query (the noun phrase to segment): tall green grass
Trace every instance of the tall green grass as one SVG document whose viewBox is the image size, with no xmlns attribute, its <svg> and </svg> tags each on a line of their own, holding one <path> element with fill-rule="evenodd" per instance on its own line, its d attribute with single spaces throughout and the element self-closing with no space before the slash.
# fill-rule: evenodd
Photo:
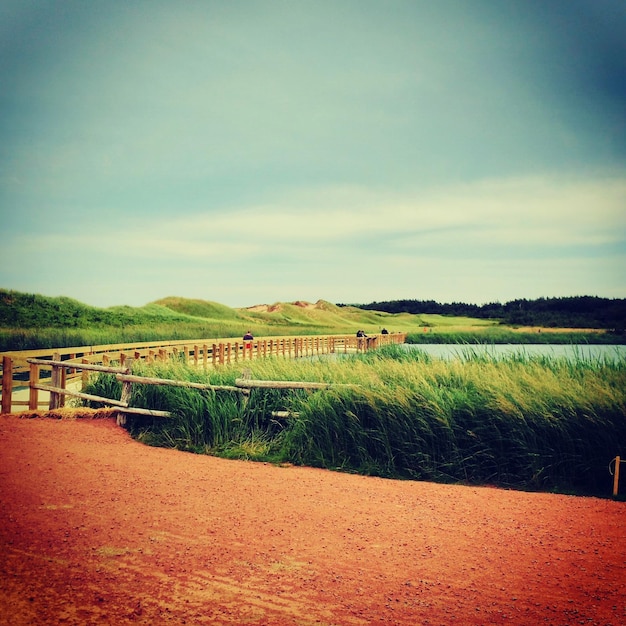
<svg viewBox="0 0 626 626">
<path fill-rule="evenodd" d="M 450 331 L 443 328 L 429 328 L 426 333 L 425 331 L 407 333 L 406 343 L 413 344 L 549 344 L 570 345 L 587 344 L 610 345 L 623 345 L 626 341 L 626 337 L 623 333 L 609 332 L 557 332 L 553 331 L 545 332 L 531 332 L 515 331 L 509 328 L 500 326 L 491 326 L 480 330 L 462 331 L 454 329 Z"/>
<path fill-rule="evenodd" d="M 55 348 L 61 348 L 152 341 L 164 341 L 208 339 L 220 339 L 240 337 L 251 328 L 256 336 L 266 337 L 298 334 L 303 335 L 333 334 L 336 329 L 323 329 L 305 326 L 296 329 L 283 326 L 279 327 L 249 322 L 188 322 L 182 323 L 163 323 L 142 324 L 125 327 L 81 328 L 0 329 L 0 352 Z"/>
<path fill-rule="evenodd" d="M 169 410 L 175 415 L 170 420 L 133 418 L 128 422 L 131 434 L 148 443 L 226 456 L 285 462 L 390 477 L 600 494 L 610 494 L 609 461 L 618 454 L 626 456 L 626 362 L 620 361 L 547 359 L 518 354 L 507 357 L 481 356 L 469 353 L 463 359 L 439 360 L 418 351 L 391 346 L 361 355 L 291 361 L 275 358 L 246 363 L 255 378 L 278 380 L 303 380 L 350 384 L 317 391 L 254 390 L 247 402 L 229 392 L 199 392 L 188 389 L 134 386 L 132 405 Z M 141 371 L 163 377 L 231 384 L 242 372 L 234 365 L 205 373 L 180 365 L 168 364 Z M 290 410 L 299 416 L 288 420 L 273 419 L 271 411 Z M 100 377 L 93 382 L 92 392 L 98 393 L 106 377 Z"/>
</svg>

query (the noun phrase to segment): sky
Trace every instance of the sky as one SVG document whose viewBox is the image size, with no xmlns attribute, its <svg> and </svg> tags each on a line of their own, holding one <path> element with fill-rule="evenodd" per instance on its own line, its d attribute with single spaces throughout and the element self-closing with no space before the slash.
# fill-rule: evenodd
<svg viewBox="0 0 626 626">
<path fill-rule="evenodd" d="M 4 0 L 0 5 L 0 288 L 52 296 L 66 296 L 94 306 L 141 305 L 169 296 L 210 300 L 234 307 L 300 300 L 351 303 L 406 299 L 477 303 L 583 295 L 626 298 L 626 2 L 620 0 L 65 0 Z"/>
</svg>

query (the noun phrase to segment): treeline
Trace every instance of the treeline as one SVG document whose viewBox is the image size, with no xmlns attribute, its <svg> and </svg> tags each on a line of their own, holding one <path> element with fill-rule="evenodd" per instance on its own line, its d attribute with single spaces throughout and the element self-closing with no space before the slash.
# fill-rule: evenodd
<svg viewBox="0 0 626 626">
<path fill-rule="evenodd" d="M 531 326 L 582 328 L 599 328 L 623 331 L 626 327 L 626 299 L 610 299 L 592 296 L 562 297 L 561 298 L 517 299 L 504 303 L 494 302 L 482 305 L 455 302 L 442 304 L 432 300 L 420 300 L 412 299 L 374 302 L 354 305 L 360 309 L 382 311 L 390 313 L 432 314 L 473 317 L 487 319 L 499 319 L 503 324 Z"/>
</svg>

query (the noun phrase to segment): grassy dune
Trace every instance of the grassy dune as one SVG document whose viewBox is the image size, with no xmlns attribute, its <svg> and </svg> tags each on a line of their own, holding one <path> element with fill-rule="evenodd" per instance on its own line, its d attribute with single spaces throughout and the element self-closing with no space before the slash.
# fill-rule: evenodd
<svg viewBox="0 0 626 626">
<path fill-rule="evenodd" d="M 364 310 L 354 307 L 340 307 L 322 300 L 315 303 L 298 302 L 263 305 L 247 308 L 232 308 L 210 301 L 168 297 L 141 307 L 117 306 L 104 309 L 88 306 L 66 297 L 53 298 L 4 290 L 0 290 L 0 351 L 123 343 L 138 341 L 239 337 L 249 329 L 257 336 L 309 334 L 351 334 L 362 328 L 368 333 L 376 333 L 386 326 L 389 330 L 418 332 L 426 324 L 450 327 L 459 324 L 464 328 L 476 328 L 480 330 L 486 326 L 484 321 L 467 318 L 429 319 L 442 316 L 419 316 L 407 314 L 393 314 Z"/>
<path fill-rule="evenodd" d="M 522 329 L 503 326 L 496 320 L 429 314 L 390 313 L 367 310 L 350 306 L 338 306 L 326 301 L 281 303 L 243 308 L 231 308 L 216 302 L 170 297 L 139 307 L 119 306 L 102 309 L 88 306 L 66 297 L 52 298 L 0 289 L 0 351 L 110 344 L 173 339 L 203 339 L 239 337 L 249 329 L 257 336 L 337 334 L 351 334 L 362 328 L 367 334 L 378 333 L 384 327 L 391 331 L 408 332 L 410 343 L 624 343 L 625 337 L 601 331 L 562 329 Z"/>
</svg>

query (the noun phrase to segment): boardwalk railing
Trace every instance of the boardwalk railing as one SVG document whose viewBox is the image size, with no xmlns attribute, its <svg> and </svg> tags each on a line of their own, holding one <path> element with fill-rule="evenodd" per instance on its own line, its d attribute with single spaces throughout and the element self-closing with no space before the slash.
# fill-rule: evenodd
<svg viewBox="0 0 626 626">
<path fill-rule="evenodd" d="M 2 362 L 1 399 L 0 414 L 10 413 L 15 410 L 35 410 L 43 406 L 53 409 L 64 405 L 66 394 L 81 397 L 81 390 L 91 371 L 114 367 L 119 368 L 118 374 L 129 375 L 130 371 L 126 364 L 131 360 L 144 360 L 150 362 L 178 359 L 196 366 L 206 368 L 272 356 L 295 358 L 335 353 L 346 353 L 363 351 L 394 343 L 405 343 L 406 333 L 391 333 L 360 337 L 349 335 L 339 335 L 261 338 L 250 341 L 239 339 L 181 340 L 165 342 L 148 342 L 12 352 L 0 353 Z"/>
</svg>

